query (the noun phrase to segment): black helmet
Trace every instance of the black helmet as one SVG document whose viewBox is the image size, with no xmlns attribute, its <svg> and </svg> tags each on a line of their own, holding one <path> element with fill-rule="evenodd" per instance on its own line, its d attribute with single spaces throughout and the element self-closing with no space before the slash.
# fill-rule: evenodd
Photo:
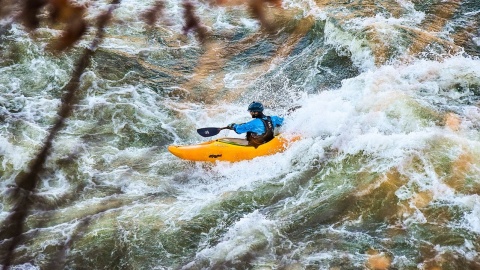
<svg viewBox="0 0 480 270">
<path fill-rule="evenodd" d="M 251 112 L 263 112 L 264 108 L 264 106 L 259 102 L 255 102 L 255 101 L 251 103 L 248 107 L 248 111 Z"/>
</svg>

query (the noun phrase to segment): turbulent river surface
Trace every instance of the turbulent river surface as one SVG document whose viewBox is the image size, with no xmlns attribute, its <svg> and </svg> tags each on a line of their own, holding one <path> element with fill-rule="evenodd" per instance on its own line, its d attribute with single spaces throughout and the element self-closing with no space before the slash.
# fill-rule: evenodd
<svg viewBox="0 0 480 270">
<path fill-rule="evenodd" d="M 153 1 L 125 0 L 116 7 L 105 37 L 82 76 L 79 88 L 80 100 L 57 137 L 38 184 L 30 199 L 34 203 L 26 218 L 24 232 L 12 258 L 11 269 L 213 269 L 480 269 L 480 0 L 360 0 L 348 1 L 312 0 L 284 0 L 279 7 L 266 7 L 265 18 L 274 29 L 267 32 L 242 4 L 224 0 L 221 7 L 194 1 L 197 16 L 210 34 L 202 44 L 193 33 L 183 34 L 183 6 L 181 1 L 165 1 L 164 16 L 152 27 L 142 22 L 140 14 L 152 6 Z M 11 191 L 41 147 L 57 115 L 63 89 L 70 78 L 81 48 L 88 47 L 92 32 L 71 51 L 55 56 L 44 48 L 58 30 L 42 27 L 29 34 L 22 26 L 4 17 L 0 22 L 0 220 L 5 220 L 12 209 Z M 198 143 L 207 140 L 196 133 L 197 128 L 249 121 L 247 106 L 251 101 L 264 102 L 266 113 L 286 116 L 280 133 L 302 135 L 285 152 L 235 163 L 219 162 L 206 164 L 180 160 L 167 151 L 167 145 Z M 106 1 L 76 1 L 88 7 L 87 19 L 91 21 L 110 4 Z M 0 254 L 5 254 L 10 238 L 0 238 Z M 213 138 L 241 137 L 228 129 Z M 295 106 L 302 106 L 292 113 L 286 111 Z"/>
</svg>

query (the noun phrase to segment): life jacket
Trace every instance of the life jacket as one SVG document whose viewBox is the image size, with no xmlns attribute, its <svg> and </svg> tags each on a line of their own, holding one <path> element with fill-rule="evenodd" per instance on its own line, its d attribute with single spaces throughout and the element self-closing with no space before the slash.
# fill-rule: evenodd
<svg viewBox="0 0 480 270">
<path fill-rule="evenodd" d="M 261 120 L 264 125 L 265 129 L 265 133 L 261 134 L 257 134 L 252 132 L 247 132 L 246 138 L 247 138 L 249 145 L 254 146 L 255 148 L 262 144 L 266 143 L 274 138 L 274 129 L 272 121 L 270 116 L 266 116 L 266 119 L 262 118 L 257 118 Z"/>
</svg>

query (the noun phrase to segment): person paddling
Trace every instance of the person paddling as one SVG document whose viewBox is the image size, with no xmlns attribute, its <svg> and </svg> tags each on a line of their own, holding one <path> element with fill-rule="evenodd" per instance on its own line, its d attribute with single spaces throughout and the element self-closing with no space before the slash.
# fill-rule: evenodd
<svg viewBox="0 0 480 270">
<path fill-rule="evenodd" d="M 262 103 L 253 101 L 248 107 L 248 110 L 254 119 L 248 122 L 240 124 L 232 123 L 227 126 L 227 129 L 233 130 L 238 134 L 247 133 L 246 138 L 249 144 L 250 145 L 256 147 L 273 139 L 274 137 L 274 131 L 275 127 L 279 127 L 283 124 L 284 118 L 277 116 L 267 116 L 263 114 L 264 107 Z"/>
</svg>

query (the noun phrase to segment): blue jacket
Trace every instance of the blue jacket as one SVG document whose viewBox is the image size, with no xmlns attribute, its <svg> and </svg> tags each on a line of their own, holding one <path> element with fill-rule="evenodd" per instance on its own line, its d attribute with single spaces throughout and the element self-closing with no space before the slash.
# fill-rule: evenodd
<svg viewBox="0 0 480 270">
<path fill-rule="evenodd" d="M 237 134 L 241 134 L 247 132 L 252 132 L 260 135 L 266 132 L 265 127 L 263 123 L 260 119 L 256 118 L 248 122 L 241 124 L 234 124 L 233 129 Z M 284 120 L 284 118 L 277 116 L 270 116 L 271 118 L 272 123 L 274 127 L 278 127 L 282 125 Z M 262 119 L 266 119 L 266 115 L 265 117 Z"/>
</svg>

